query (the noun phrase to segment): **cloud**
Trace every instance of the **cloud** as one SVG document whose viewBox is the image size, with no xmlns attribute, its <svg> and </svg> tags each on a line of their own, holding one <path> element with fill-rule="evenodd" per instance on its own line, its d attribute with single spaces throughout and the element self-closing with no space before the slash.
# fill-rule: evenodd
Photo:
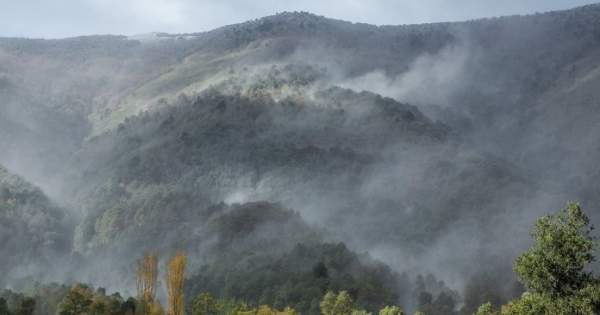
<svg viewBox="0 0 600 315">
<path fill-rule="evenodd" d="M 186 22 L 184 13 L 185 5 L 184 1 L 168 0 L 131 0 L 127 1 L 111 0 L 87 0 L 92 7 L 101 12 L 101 14 L 106 16 L 113 15 L 121 19 L 127 19 L 132 18 L 132 21 L 137 24 L 154 24 L 172 26 L 182 25 Z"/>
<path fill-rule="evenodd" d="M 105 33 L 131 35 L 159 31 L 176 33 L 205 31 L 218 27 L 285 11 L 305 11 L 340 19 L 375 24 L 409 24 L 469 19 L 481 17 L 530 13 L 550 10 L 563 9 L 595 2 L 590 0 L 508 0 L 504 1 L 482 0 L 459 0 L 455 1 L 439 0 L 337 0 L 324 1 L 318 0 L 294 1 L 260 0 L 251 1 L 241 0 L 59 0 L 52 1 L 38 0 L 22 0 L 18 1 L 0 0 L 0 36 L 16 36 L 53 38 Z"/>
<path fill-rule="evenodd" d="M 357 91 L 370 91 L 405 102 L 418 105 L 438 105 L 443 106 L 450 103 L 453 93 L 457 91 L 467 75 L 466 66 L 472 52 L 465 46 L 451 46 L 443 49 L 437 54 L 425 54 L 417 58 L 406 72 L 394 77 L 389 77 L 382 71 L 376 71 L 339 83 L 340 86 Z"/>
</svg>

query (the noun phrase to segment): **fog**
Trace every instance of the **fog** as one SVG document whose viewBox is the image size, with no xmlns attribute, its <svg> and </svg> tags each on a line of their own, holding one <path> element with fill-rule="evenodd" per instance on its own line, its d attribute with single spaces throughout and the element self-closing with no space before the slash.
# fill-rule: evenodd
<svg viewBox="0 0 600 315">
<path fill-rule="evenodd" d="M 222 257 L 217 247 L 222 236 L 213 224 L 245 203 L 267 201 L 298 212 L 301 218 L 279 225 L 269 222 L 244 238 L 233 241 L 230 256 L 251 249 L 265 255 L 273 254 L 260 243 L 275 240 L 274 253 L 283 254 L 302 241 L 344 242 L 354 251 L 365 252 L 402 274 L 432 274 L 460 293 L 471 278 L 485 272 L 510 279 L 513 259 L 530 244 L 528 232 L 536 217 L 560 209 L 568 200 L 579 199 L 597 224 L 597 145 L 595 100 L 597 76 L 592 67 L 598 42 L 586 18 L 599 14 L 596 7 L 565 13 L 448 24 L 383 28 L 326 20 L 310 15 L 282 15 L 186 39 L 166 37 L 154 42 L 140 42 L 116 36 L 55 41 L 0 40 L 0 94 L 4 102 L 0 103 L 0 164 L 39 187 L 65 215 L 62 223 L 73 237 L 68 249 L 49 254 L 50 267 L 28 266 L 16 269 L 14 279 L 31 274 L 43 281 L 85 281 L 114 290 L 133 293 L 132 264 L 145 249 L 159 249 L 167 254 L 180 247 L 190 251 L 191 272 Z M 178 3 L 156 3 L 156 8 L 144 5 L 145 13 L 164 11 L 164 25 L 180 23 Z M 500 11 L 533 8 L 534 4 L 530 7 L 494 8 Z M 571 37 L 572 32 L 590 32 L 590 36 Z M 38 250 L 24 240 L 27 254 Z"/>
</svg>

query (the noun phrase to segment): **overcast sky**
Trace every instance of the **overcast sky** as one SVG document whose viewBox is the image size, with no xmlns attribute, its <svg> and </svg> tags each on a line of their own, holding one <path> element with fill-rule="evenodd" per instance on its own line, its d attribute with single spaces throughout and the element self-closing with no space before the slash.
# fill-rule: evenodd
<svg viewBox="0 0 600 315">
<path fill-rule="evenodd" d="M 572 0 L 292 0 L 114 0 L 0 0 L 0 36 L 59 38 L 82 35 L 97 34 L 123 34 L 127 35 L 140 34 L 158 31 L 176 33 L 205 31 L 218 27 L 285 11 L 307 11 L 325 16 L 357 22 L 376 24 L 405 24 L 462 20 L 483 17 L 541 12 L 575 7 L 600 1 Z"/>
</svg>

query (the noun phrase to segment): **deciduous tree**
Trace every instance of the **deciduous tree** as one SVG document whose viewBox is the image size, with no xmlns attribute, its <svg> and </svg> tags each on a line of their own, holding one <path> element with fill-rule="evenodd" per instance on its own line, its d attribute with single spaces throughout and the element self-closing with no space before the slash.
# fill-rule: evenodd
<svg viewBox="0 0 600 315">
<path fill-rule="evenodd" d="M 168 308 L 167 315 L 184 315 L 184 294 L 183 289 L 185 273 L 185 269 L 187 260 L 185 253 L 181 252 L 177 252 L 173 258 L 169 261 L 166 279 L 168 298 Z"/>
</svg>

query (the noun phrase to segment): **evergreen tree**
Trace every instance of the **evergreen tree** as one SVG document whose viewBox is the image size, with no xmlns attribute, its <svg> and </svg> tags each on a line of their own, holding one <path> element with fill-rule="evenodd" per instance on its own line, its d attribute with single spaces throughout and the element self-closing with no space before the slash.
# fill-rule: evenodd
<svg viewBox="0 0 600 315">
<path fill-rule="evenodd" d="M 7 302 L 5 298 L 0 297 L 0 315 L 11 315 L 10 311 L 9 311 Z"/>
<path fill-rule="evenodd" d="M 34 314 L 36 301 L 33 298 L 27 297 L 21 303 L 18 308 L 16 312 L 16 315 L 32 315 Z"/>
</svg>

